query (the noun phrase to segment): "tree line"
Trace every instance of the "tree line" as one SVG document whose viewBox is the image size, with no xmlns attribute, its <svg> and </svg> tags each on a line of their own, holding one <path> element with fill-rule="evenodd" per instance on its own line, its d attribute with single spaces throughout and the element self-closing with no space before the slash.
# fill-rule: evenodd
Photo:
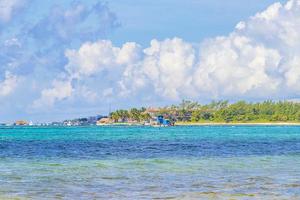
<svg viewBox="0 0 300 200">
<path fill-rule="evenodd" d="M 137 109 L 139 108 L 133 108 L 129 110 L 117 110 L 114 112 L 110 113 L 110 118 L 115 122 L 125 122 L 129 121 L 129 120 L 138 122 L 147 121 L 151 119 L 151 118 L 150 114 L 146 112 L 146 108 L 142 107 L 144 108 Z"/>
<path fill-rule="evenodd" d="M 116 121 L 125 121 L 129 119 L 140 122 L 149 120 L 155 116 L 162 115 L 166 118 L 179 122 L 300 122 L 300 103 L 288 101 L 266 101 L 257 103 L 253 103 L 244 101 L 239 101 L 235 103 L 230 103 L 227 101 L 213 101 L 208 104 L 201 104 L 197 102 L 183 100 L 180 104 L 162 107 L 157 109 L 156 113 L 148 113 L 146 108 L 137 109 L 136 107 L 129 110 L 118 110 L 110 114 L 111 118 Z"/>
</svg>

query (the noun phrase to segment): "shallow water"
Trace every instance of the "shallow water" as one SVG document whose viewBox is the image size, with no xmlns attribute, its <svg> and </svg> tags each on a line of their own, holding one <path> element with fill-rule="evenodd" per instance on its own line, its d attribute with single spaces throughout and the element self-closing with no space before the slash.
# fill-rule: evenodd
<svg viewBox="0 0 300 200">
<path fill-rule="evenodd" d="M 175 127 L 167 128 L 133 127 L 121 127 L 41 128 L 27 127 L 9 128 L 5 127 L 0 129 L 0 199 L 148 199 L 300 199 L 300 127 L 276 126 L 215 126 L 213 127 Z"/>
</svg>

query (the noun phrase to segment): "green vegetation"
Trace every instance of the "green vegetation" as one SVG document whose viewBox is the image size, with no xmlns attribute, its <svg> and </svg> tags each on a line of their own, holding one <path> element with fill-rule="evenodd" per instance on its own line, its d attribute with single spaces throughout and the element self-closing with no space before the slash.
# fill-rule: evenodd
<svg viewBox="0 0 300 200">
<path fill-rule="evenodd" d="M 110 118 L 116 122 L 126 122 L 131 121 L 140 122 L 150 120 L 151 117 L 149 113 L 146 112 L 146 108 L 136 109 L 138 108 L 133 108 L 129 110 L 118 110 L 114 112 L 110 113 Z"/>
<path fill-rule="evenodd" d="M 173 105 L 157 109 L 155 112 L 149 111 L 145 108 L 139 109 L 134 108 L 128 111 L 124 110 L 119 110 L 115 112 L 111 113 L 111 118 L 117 121 L 126 121 L 129 119 L 135 121 L 144 121 L 148 120 L 152 117 L 160 115 L 163 115 L 167 118 L 175 120 L 178 122 L 194 122 L 201 123 L 199 122 L 208 123 L 212 122 L 219 123 L 247 123 L 280 122 L 300 122 L 300 103 L 285 101 L 273 102 L 275 101 L 266 101 L 259 103 L 248 103 L 244 101 L 241 101 L 231 104 L 227 101 L 214 101 L 209 104 L 203 105 L 196 102 L 188 101 L 183 101 L 178 105 Z"/>
</svg>

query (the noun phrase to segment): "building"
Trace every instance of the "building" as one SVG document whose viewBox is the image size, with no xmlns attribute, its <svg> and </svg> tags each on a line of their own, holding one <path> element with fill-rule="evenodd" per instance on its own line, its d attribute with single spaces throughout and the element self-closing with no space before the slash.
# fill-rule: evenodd
<svg viewBox="0 0 300 200">
<path fill-rule="evenodd" d="M 14 125 L 19 126 L 26 126 L 30 124 L 26 121 L 24 120 L 23 120 L 19 120 L 15 122 Z"/>
<path fill-rule="evenodd" d="M 145 113 L 148 113 L 152 118 L 156 118 L 160 111 L 160 109 L 156 108 L 155 108 L 150 107 L 146 109 Z"/>
<path fill-rule="evenodd" d="M 113 121 L 109 118 L 108 117 L 104 117 L 104 118 L 99 119 L 96 124 L 98 126 L 111 124 L 112 122 Z"/>
<path fill-rule="evenodd" d="M 157 118 L 157 124 L 161 126 L 174 126 L 175 124 L 175 120 L 169 119 L 165 119 L 163 115 L 159 115 Z"/>
</svg>

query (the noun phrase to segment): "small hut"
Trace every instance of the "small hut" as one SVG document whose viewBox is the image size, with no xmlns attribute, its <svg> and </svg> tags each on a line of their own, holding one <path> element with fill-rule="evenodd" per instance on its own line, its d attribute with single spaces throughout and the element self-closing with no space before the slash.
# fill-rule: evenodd
<svg viewBox="0 0 300 200">
<path fill-rule="evenodd" d="M 104 125 L 110 124 L 111 123 L 111 119 L 109 118 L 100 118 L 102 119 L 98 120 L 96 124 L 99 126 Z"/>
<path fill-rule="evenodd" d="M 15 125 L 18 126 L 25 126 L 30 124 L 26 121 L 24 120 L 23 120 L 19 120 L 15 122 Z"/>
</svg>

